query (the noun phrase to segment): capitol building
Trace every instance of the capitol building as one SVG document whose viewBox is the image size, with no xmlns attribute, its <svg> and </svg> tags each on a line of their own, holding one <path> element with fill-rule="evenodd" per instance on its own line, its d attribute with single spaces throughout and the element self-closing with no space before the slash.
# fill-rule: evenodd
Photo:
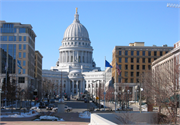
<svg viewBox="0 0 180 125">
<path fill-rule="evenodd" d="M 53 90 L 50 89 L 50 93 L 53 93 L 60 94 L 61 86 L 62 84 L 62 91 L 63 95 L 74 96 L 78 96 L 83 93 L 86 91 L 84 90 L 91 92 L 89 93 L 95 95 L 95 87 L 99 87 L 101 83 L 101 87 L 108 86 L 110 81 L 111 81 L 112 76 L 111 72 L 111 68 L 107 68 L 105 71 L 101 71 L 100 67 L 96 67 L 96 64 L 93 59 L 93 48 L 91 45 L 91 43 L 87 29 L 80 23 L 79 16 L 78 12 L 76 7 L 76 12 L 74 16 L 74 19 L 73 23 L 68 26 L 64 33 L 64 36 L 62 40 L 62 44 L 59 48 L 59 58 L 55 66 L 51 67 L 51 69 L 49 70 L 42 70 L 42 77 L 43 81 L 41 82 L 45 82 L 50 85 L 48 86 L 54 86 Z"/>
</svg>

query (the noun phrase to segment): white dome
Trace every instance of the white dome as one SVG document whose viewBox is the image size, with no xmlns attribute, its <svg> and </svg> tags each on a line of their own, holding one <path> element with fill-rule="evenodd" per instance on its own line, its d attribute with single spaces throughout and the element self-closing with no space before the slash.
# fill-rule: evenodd
<svg viewBox="0 0 180 125">
<path fill-rule="evenodd" d="M 62 39 L 69 40 L 77 40 L 78 37 L 78 40 L 89 40 L 89 37 L 87 29 L 81 24 L 79 20 L 79 16 L 76 10 L 76 14 L 74 16 L 74 20 L 72 24 L 68 26 L 66 30 L 65 29 L 64 38 Z"/>
<path fill-rule="evenodd" d="M 74 22 L 70 25 L 69 25 L 64 34 L 64 38 L 89 38 L 89 36 L 86 28 L 81 24 L 77 22 Z"/>
</svg>

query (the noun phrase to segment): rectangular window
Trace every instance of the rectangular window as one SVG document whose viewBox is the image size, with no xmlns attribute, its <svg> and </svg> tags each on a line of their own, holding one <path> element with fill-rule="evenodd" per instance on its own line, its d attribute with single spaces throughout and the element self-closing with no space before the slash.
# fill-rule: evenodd
<svg viewBox="0 0 180 125">
<path fill-rule="evenodd" d="M 24 44 L 23 47 L 24 50 L 26 50 L 26 44 Z"/>
<path fill-rule="evenodd" d="M 26 66 L 26 62 L 27 61 L 23 60 L 23 66 Z"/>
<path fill-rule="evenodd" d="M 19 77 L 19 78 L 18 82 L 21 83 L 25 83 L 25 77 Z"/>
<path fill-rule="evenodd" d="M 119 51 L 119 55 L 121 55 L 121 51 Z"/>
<path fill-rule="evenodd" d="M 134 68 L 134 65 L 131 65 L 131 70 L 135 69 Z"/>
<path fill-rule="evenodd" d="M 154 58 L 155 61 L 157 58 Z"/>
<path fill-rule="evenodd" d="M 139 77 L 139 72 L 136 72 L 136 76 Z"/>
<path fill-rule="evenodd" d="M 136 82 L 139 83 L 139 79 L 136 79 Z"/>
<path fill-rule="evenodd" d="M 151 63 L 151 58 L 148 58 L 148 63 Z"/>
<path fill-rule="evenodd" d="M 133 83 L 134 82 L 132 77 L 131 79 L 131 83 Z"/>
<path fill-rule="evenodd" d="M 26 41 L 26 36 L 24 36 L 24 41 Z"/>
<path fill-rule="evenodd" d="M 128 77 L 128 72 L 125 72 L 125 77 Z"/>
<path fill-rule="evenodd" d="M 128 55 L 128 51 L 125 51 L 125 55 Z"/>
<path fill-rule="evenodd" d="M 154 52 L 154 56 L 157 56 L 157 52 L 155 50 Z"/>
<path fill-rule="evenodd" d="M 126 77 L 125 82 L 126 83 L 128 83 L 128 79 Z"/>
<path fill-rule="evenodd" d="M 139 58 L 137 58 L 137 63 L 139 63 Z"/>
<path fill-rule="evenodd" d="M 23 52 L 23 58 L 26 58 L 26 52 Z"/>
<path fill-rule="evenodd" d="M 14 36 L 14 41 L 16 41 L 16 36 Z"/>
<path fill-rule="evenodd" d="M 131 51 L 131 55 L 133 56 L 134 55 L 134 51 Z"/>
<path fill-rule="evenodd" d="M 160 56 L 162 56 L 162 51 L 160 51 Z"/>
<path fill-rule="evenodd" d="M 142 62 L 145 63 L 145 58 L 142 58 Z"/>
<path fill-rule="evenodd" d="M 164 52 L 167 53 L 168 53 L 168 51 Z"/>
<path fill-rule="evenodd" d="M 121 83 L 121 78 L 118 79 L 119 83 Z"/>
<path fill-rule="evenodd" d="M 22 36 L 19 36 L 19 41 L 22 41 Z"/>
<path fill-rule="evenodd" d="M 148 56 L 151 56 L 151 51 L 148 51 Z"/>
<path fill-rule="evenodd" d="M 121 69 L 121 65 L 119 65 L 119 69 Z"/>
<path fill-rule="evenodd" d="M 125 65 L 125 70 L 128 70 L 128 65 Z"/>
<path fill-rule="evenodd" d="M 135 62 L 134 61 L 134 58 L 131 58 L 131 63 Z"/>
<path fill-rule="evenodd" d="M 143 51 L 143 56 L 145 56 L 145 51 Z"/>
<path fill-rule="evenodd" d="M 2 36 L 2 41 L 7 41 L 7 36 Z"/>
<path fill-rule="evenodd" d="M 145 65 L 142 65 L 142 69 L 145 70 Z"/>
<path fill-rule="evenodd" d="M 19 50 L 23 49 L 22 48 L 21 44 L 19 44 Z"/>
<path fill-rule="evenodd" d="M 137 70 L 139 70 L 139 65 L 137 65 Z"/>
<path fill-rule="evenodd" d="M 23 74 L 25 74 L 26 69 L 23 69 Z"/>
<path fill-rule="evenodd" d="M 26 28 L 19 28 L 19 33 L 26 33 Z"/>
<path fill-rule="evenodd" d="M 134 75 L 134 72 L 131 72 L 131 77 L 135 76 Z"/>
<path fill-rule="evenodd" d="M 21 74 L 21 69 L 18 69 L 18 74 Z"/>
<path fill-rule="evenodd" d="M 9 36 L 9 41 L 13 41 L 13 36 Z"/>
<path fill-rule="evenodd" d="M 119 58 L 119 63 L 121 63 L 121 58 Z"/>
<path fill-rule="evenodd" d="M 137 56 L 139 56 L 139 51 L 137 51 Z"/>
<path fill-rule="evenodd" d="M 19 58 L 21 58 L 21 52 L 19 52 Z"/>
<path fill-rule="evenodd" d="M 128 63 L 128 58 L 125 58 L 125 63 Z"/>
<path fill-rule="evenodd" d="M 151 70 L 151 65 L 148 65 L 148 69 Z"/>
</svg>

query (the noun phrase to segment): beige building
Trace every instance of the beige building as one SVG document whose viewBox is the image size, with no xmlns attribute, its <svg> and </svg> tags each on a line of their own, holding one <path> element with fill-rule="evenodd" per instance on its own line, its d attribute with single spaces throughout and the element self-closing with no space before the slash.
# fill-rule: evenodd
<svg viewBox="0 0 180 125">
<path fill-rule="evenodd" d="M 140 82 L 139 78 L 142 73 L 146 71 L 151 70 L 151 65 L 153 61 L 169 52 L 169 51 L 173 49 L 173 47 L 169 47 L 166 45 L 161 46 L 163 47 L 154 46 L 156 45 L 150 46 L 144 46 L 144 42 L 133 42 L 135 43 L 130 43 L 129 46 L 115 46 L 115 48 L 113 50 L 113 56 L 112 67 L 113 65 L 112 72 L 112 76 L 114 80 L 114 83 L 118 83 L 116 84 L 117 86 L 117 91 L 118 91 L 122 88 L 118 87 L 119 86 L 123 85 L 119 83 L 125 83 L 126 86 L 129 86 L 130 92 L 132 93 L 131 98 L 132 96 L 132 100 L 135 100 L 135 86 Z M 116 61 L 121 71 L 121 75 L 119 77 L 117 73 L 116 75 L 115 73 Z"/>
<path fill-rule="evenodd" d="M 178 42 L 174 44 L 174 49 L 170 51 L 170 52 L 159 58 L 152 63 L 152 69 L 153 77 L 155 81 L 156 82 L 152 84 L 159 85 L 162 91 L 167 91 L 168 95 L 171 96 L 176 92 L 180 93 L 179 90 L 180 83 L 179 82 L 179 78 L 180 72 L 179 68 L 180 60 L 180 41 L 178 41 Z M 170 87 L 174 86 L 173 89 Z M 157 80 L 160 79 L 162 80 Z"/>
<path fill-rule="evenodd" d="M 7 60 L 8 62 L 8 71 L 10 75 L 11 79 L 11 81 L 14 80 L 19 83 L 20 87 L 24 89 L 29 86 L 35 86 L 35 77 L 36 77 L 41 80 L 41 73 L 42 75 L 40 68 L 42 69 L 42 60 L 39 60 L 37 64 L 38 65 L 36 69 L 37 69 L 38 73 L 36 75 L 35 72 L 37 70 L 34 70 L 35 66 L 35 39 L 36 35 L 32 29 L 32 27 L 30 24 L 26 24 L 16 23 L 12 22 L 0 21 L 0 61 L 0 75 L 1 83 L 5 77 L 6 73 L 5 67 L 6 65 Z M 37 54 L 40 58 L 43 56 L 39 53 Z M 20 63 L 18 65 L 17 61 L 18 62 Z"/>
</svg>

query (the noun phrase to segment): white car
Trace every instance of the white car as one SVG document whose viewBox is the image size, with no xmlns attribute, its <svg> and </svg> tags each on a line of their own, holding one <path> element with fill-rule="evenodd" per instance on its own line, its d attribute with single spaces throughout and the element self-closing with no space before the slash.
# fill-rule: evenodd
<svg viewBox="0 0 180 125">
<path fill-rule="evenodd" d="M 39 107 L 31 107 L 30 110 L 34 110 L 38 112 L 40 111 Z"/>
<path fill-rule="evenodd" d="M 63 107 L 66 109 L 64 110 L 68 112 L 73 110 L 72 109 L 72 108 L 67 106 Z"/>
<path fill-rule="evenodd" d="M 68 111 L 72 111 L 72 108 L 67 106 L 64 107 L 65 111 L 70 112 Z M 56 107 L 51 110 L 53 111 L 57 111 L 58 109 L 58 107 Z"/>
</svg>

